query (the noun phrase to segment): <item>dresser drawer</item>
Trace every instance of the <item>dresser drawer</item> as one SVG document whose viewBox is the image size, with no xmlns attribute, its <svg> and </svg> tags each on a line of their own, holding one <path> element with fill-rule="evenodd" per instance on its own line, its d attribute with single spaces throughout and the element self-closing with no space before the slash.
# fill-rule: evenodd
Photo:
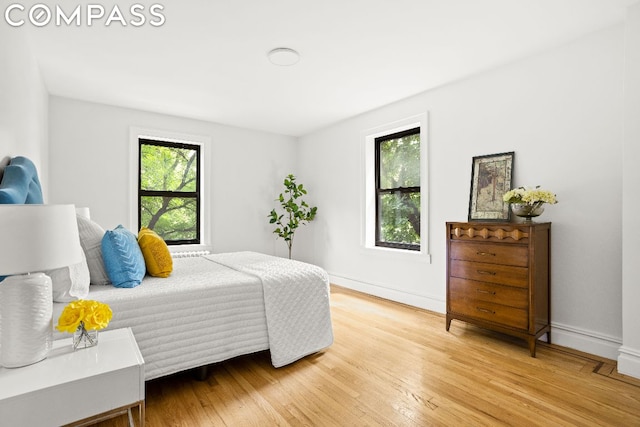
<svg viewBox="0 0 640 427">
<path fill-rule="evenodd" d="M 455 313 L 472 318 L 484 320 L 511 327 L 525 330 L 528 329 L 528 310 L 505 306 L 498 304 L 471 299 L 462 298 L 450 301 L 450 310 Z"/>
<path fill-rule="evenodd" d="M 492 303 L 523 309 L 528 309 L 528 293 L 526 289 L 507 286 L 497 285 L 471 280 L 452 277 L 449 282 L 449 296 L 450 300 L 466 299 Z"/>
<path fill-rule="evenodd" d="M 482 263 L 459 260 L 450 260 L 450 276 L 455 277 L 493 283 L 524 288 L 528 288 L 528 268 L 522 267 L 500 265 L 496 264 Z"/>
<path fill-rule="evenodd" d="M 499 244 L 451 241 L 450 246 L 450 258 L 469 261 L 509 265 L 524 267 L 528 267 L 528 247 L 522 246 Z"/>
</svg>

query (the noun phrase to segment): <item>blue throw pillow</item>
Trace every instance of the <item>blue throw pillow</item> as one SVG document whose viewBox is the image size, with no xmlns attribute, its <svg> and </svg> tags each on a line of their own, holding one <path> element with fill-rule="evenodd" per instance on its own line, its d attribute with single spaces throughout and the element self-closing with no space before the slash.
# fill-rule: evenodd
<svg viewBox="0 0 640 427">
<path fill-rule="evenodd" d="M 104 236 L 101 241 L 102 255 L 108 277 L 115 287 L 132 288 L 139 285 L 144 277 L 146 270 L 144 258 L 135 235 L 121 225 L 112 230 L 106 231 Z"/>
</svg>

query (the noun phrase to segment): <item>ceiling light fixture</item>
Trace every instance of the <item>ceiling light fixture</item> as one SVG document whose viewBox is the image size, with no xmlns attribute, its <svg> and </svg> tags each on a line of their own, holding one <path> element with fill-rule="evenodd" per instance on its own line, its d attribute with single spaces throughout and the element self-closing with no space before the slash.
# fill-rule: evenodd
<svg viewBox="0 0 640 427">
<path fill-rule="evenodd" d="M 300 54 L 292 48 L 279 47 L 271 50 L 267 54 L 269 61 L 275 65 L 282 66 L 290 66 L 296 64 L 300 59 Z"/>
</svg>

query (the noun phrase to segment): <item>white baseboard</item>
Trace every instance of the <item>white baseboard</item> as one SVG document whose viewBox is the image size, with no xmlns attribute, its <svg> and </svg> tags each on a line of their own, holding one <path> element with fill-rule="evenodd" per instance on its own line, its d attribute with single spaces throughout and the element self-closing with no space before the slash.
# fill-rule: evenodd
<svg viewBox="0 0 640 427">
<path fill-rule="evenodd" d="M 436 312 L 441 313 L 446 313 L 446 302 L 438 298 L 412 294 L 388 288 L 381 285 L 362 282 L 357 280 L 351 279 L 335 274 L 329 273 L 330 282 L 336 285 L 393 301 Z"/>
<path fill-rule="evenodd" d="M 556 322 L 551 322 L 551 335 L 552 343 L 555 344 L 613 360 L 617 358 L 619 349 L 622 343 L 620 338 L 606 335 L 596 332 L 578 328 L 560 323 Z"/>
<path fill-rule="evenodd" d="M 618 372 L 622 374 L 632 376 L 636 378 L 640 379 L 640 351 L 623 346 L 619 348 L 618 365 Z"/>
</svg>

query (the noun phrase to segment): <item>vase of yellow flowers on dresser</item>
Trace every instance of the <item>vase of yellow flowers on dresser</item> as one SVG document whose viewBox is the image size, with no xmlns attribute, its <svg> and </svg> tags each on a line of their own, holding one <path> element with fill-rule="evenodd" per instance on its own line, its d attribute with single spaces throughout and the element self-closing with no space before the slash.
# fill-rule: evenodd
<svg viewBox="0 0 640 427">
<path fill-rule="evenodd" d="M 509 203 L 512 211 L 517 216 L 523 218 L 525 223 L 531 223 L 533 218 L 541 215 L 544 211 L 544 203 L 556 204 L 557 200 L 556 195 L 549 191 L 536 186 L 535 188 L 519 187 L 506 192 L 503 196 L 504 202 Z"/>
</svg>

